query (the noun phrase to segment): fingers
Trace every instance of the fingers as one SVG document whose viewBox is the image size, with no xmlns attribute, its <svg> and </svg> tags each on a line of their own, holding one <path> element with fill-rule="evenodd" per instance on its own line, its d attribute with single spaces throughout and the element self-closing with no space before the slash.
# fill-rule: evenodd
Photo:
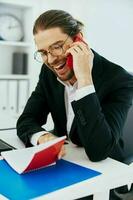
<svg viewBox="0 0 133 200">
<path fill-rule="evenodd" d="M 66 52 L 66 56 L 70 53 L 73 55 L 78 55 L 75 53 L 80 53 L 81 55 L 84 54 L 90 55 L 92 51 L 91 50 L 88 45 L 87 45 L 82 42 L 76 42 L 72 43 L 70 47 Z"/>
<path fill-rule="evenodd" d="M 38 144 L 44 143 L 54 139 L 58 137 L 55 136 L 51 133 L 47 133 L 39 137 L 38 142 Z"/>
<path fill-rule="evenodd" d="M 57 137 L 50 133 L 47 133 L 41 136 L 40 137 L 38 141 L 38 144 L 44 143 L 54 139 L 57 138 Z M 65 157 L 66 151 L 65 150 L 65 146 L 63 145 L 61 148 L 61 149 L 58 155 L 58 159 L 61 159 L 64 155 Z"/>
<path fill-rule="evenodd" d="M 58 155 L 58 159 L 61 159 L 64 155 L 65 157 L 66 151 L 65 150 L 65 146 L 63 145 Z"/>
<path fill-rule="evenodd" d="M 71 44 L 71 48 L 72 47 L 76 46 L 82 51 L 88 52 L 90 49 L 88 45 L 82 42 L 78 41 L 79 42 L 75 42 Z"/>
</svg>

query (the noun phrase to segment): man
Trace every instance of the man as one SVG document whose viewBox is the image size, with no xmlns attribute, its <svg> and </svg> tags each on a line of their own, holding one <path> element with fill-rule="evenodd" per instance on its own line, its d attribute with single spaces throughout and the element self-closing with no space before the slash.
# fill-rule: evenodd
<svg viewBox="0 0 133 200">
<path fill-rule="evenodd" d="M 133 77 L 122 68 L 106 59 L 98 54 L 93 50 L 83 40 L 83 36 L 82 32 L 83 24 L 75 19 L 67 12 L 59 10 L 49 10 L 38 17 L 34 25 L 33 32 L 37 50 L 35 54 L 35 59 L 43 63 L 37 86 L 28 101 L 24 110 L 17 123 L 17 133 L 21 140 L 28 146 L 39 144 L 53 139 L 54 137 L 66 135 L 74 143 L 80 146 L 83 146 L 88 157 L 92 161 L 99 161 L 108 157 L 108 156 L 120 161 L 124 162 L 125 158 L 124 153 L 124 147 L 122 137 L 122 131 L 127 115 L 129 109 L 132 103 L 133 89 Z M 47 116 L 50 112 L 53 118 L 54 126 L 53 134 L 41 128 L 47 122 Z M 58 156 L 60 159 L 65 153 L 64 146 Z M 70 55 L 74 63 L 70 62 Z M 76 41 L 76 38 L 80 38 L 80 41 Z M 68 62 L 68 56 L 69 58 L 69 65 Z"/>
</svg>

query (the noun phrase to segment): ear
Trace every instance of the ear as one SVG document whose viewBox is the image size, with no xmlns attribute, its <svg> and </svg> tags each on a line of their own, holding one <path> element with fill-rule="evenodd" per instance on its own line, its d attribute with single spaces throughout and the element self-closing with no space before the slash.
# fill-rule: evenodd
<svg viewBox="0 0 133 200">
<path fill-rule="evenodd" d="M 83 38 L 83 34 L 84 33 L 80 32 L 76 35 L 79 37 Z"/>
<path fill-rule="evenodd" d="M 73 41 L 75 42 L 79 41 L 82 42 L 88 46 L 89 45 L 85 42 L 87 41 L 84 41 L 83 34 L 81 32 L 79 33 L 75 36 Z"/>
<path fill-rule="evenodd" d="M 83 34 L 84 33 L 80 32 L 74 36 L 73 40 L 75 41 L 76 38 L 81 38 L 82 41 L 83 37 Z"/>
</svg>

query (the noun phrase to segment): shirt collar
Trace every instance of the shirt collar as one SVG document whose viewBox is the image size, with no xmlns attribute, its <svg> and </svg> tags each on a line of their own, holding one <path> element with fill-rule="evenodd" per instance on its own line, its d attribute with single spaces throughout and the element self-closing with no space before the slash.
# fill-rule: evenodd
<svg viewBox="0 0 133 200">
<path fill-rule="evenodd" d="M 77 80 L 72 86 L 70 83 L 60 80 L 57 76 L 57 80 L 66 87 L 73 88 L 77 88 L 78 82 L 77 84 Z"/>
</svg>

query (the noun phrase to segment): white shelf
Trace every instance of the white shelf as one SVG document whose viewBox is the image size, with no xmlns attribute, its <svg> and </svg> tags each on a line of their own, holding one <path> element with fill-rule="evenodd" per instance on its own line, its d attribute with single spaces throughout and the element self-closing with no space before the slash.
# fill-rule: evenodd
<svg viewBox="0 0 133 200">
<path fill-rule="evenodd" d="M 0 75 L 0 80 L 7 80 L 8 79 L 13 80 L 17 80 L 15 79 L 20 80 L 18 79 L 23 80 L 21 79 L 26 80 L 30 79 L 30 76 L 28 75 L 24 75 L 14 74 L 10 74 L 8 75 Z"/>
<path fill-rule="evenodd" d="M 0 41 L 0 45 L 7 46 L 13 46 L 26 47 L 31 47 L 32 44 L 29 42 L 24 42 L 20 41 L 22 42 L 10 41 Z"/>
<path fill-rule="evenodd" d="M 0 40 L 0 87 L 0 113 L 3 117 L 4 113 L 7 117 L 10 113 L 10 115 L 15 115 L 17 118 L 23 110 L 27 100 L 30 94 L 32 89 L 31 87 L 31 83 L 34 84 L 34 77 L 36 77 L 34 70 L 34 65 L 35 67 L 33 56 L 34 50 L 32 28 L 33 30 L 34 19 L 36 16 L 36 1 L 32 0 L 14 1 L 16 0 L 0 0 L 0 14 L 5 13 L 9 13 L 15 16 L 22 22 L 24 34 L 24 38 L 23 41 L 10 41 Z M 14 65 L 17 69 L 27 69 L 27 74 L 12 74 L 13 69 Z M 18 57 L 16 58 L 14 57 L 15 53 L 18 53 Z M 26 59 L 24 58 L 24 54 L 27 54 Z M 23 56 L 19 57 L 19 54 Z M 18 59 L 16 63 L 15 59 Z M 25 71 L 21 70 L 19 71 Z"/>
<path fill-rule="evenodd" d="M 32 7 L 34 2 L 30 1 L 30 0 L 29 1 L 25 0 L 21 1 L 7 0 L 0 0 L 1 5 L 2 4 L 5 4 L 10 5 L 16 7 L 29 8 L 31 8 Z"/>
</svg>

